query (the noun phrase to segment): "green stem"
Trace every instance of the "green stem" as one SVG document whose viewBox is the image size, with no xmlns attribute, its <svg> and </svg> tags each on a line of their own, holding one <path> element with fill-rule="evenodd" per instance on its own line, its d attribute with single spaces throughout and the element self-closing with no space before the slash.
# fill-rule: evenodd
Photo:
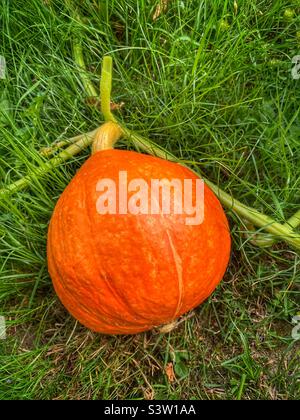
<svg viewBox="0 0 300 420">
<path fill-rule="evenodd" d="M 84 89 L 89 97 L 96 97 L 98 96 L 93 84 L 90 80 L 89 76 L 88 76 L 83 55 L 82 48 L 80 42 L 76 41 L 74 41 L 73 46 L 73 54 L 76 62 L 80 69 L 80 74 Z"/>
<path fill-rule="evenodd" d="M 101 78 L 100 83 L 100 91 L 101 111 L 106 121 L 110 121 L 117 122 L 113 114 L 112 114 L 110 105 L 111 103 L 110 96 L 111 98 L 112 78 L 112 58 L 109 56 L 104 56 L 102 66 Z"/>
<path fill-rule="evenodd" d="M 78 39 L 78 35 L 80 37 L 77 33 L 77 38 L 73 37 L 72 48 L 73 46 L 73 56 L 78 67 L 81 69 L 80 74 L 83 85 L 85 91 L 89 97 L 96 97 L 98 96 L 94 86 L 89 77 L 87 71 L 85 61 L 83 55 L 82 47 L 80 39 Z M 70 15 L 76 23 L 82 24 L 80 16 L 77 9 L 77 6 L 73 4 L 71 0 L 64 0 L 64 3 Z"/>
<path fill-rule="evenodd" d="M 290 226 L 290 227 L 295 229 L 296 228 L 300 226 L 300 208 L 291 218 L 290 217 L 286 223 L 286 225 Z"/>
<path fill-rule="evenodd" d="M 97 129 L 90 132 L 82 134 L 72 138 L 73 143 L 67 148 L 61 152 L 55 157 L 46 162 L 45 162 L 38 167 L 32 170 L 29 174 L 17 181 L 11 184 L 7 187 L 0 190 L 0 198 L 5 198 L 13 193 L 26 188 L 30 186 L 35 177 L 43 177 L 56 167 L 79 153 L 89 145 L 91 144 L 96 133 Z"/>
<path fill-rule="evenodd" d="M 255 234 L 255 237 L 250 239 L 250 242 L 255 245 L 263 248 L 272 246 L 277 242 L 277 238 L 271 237 L 266 236 L 268 235 L 261 233 L 257 233 L 259 234 Z M 300 210 L 299 210 L 282 225 L 287 228 L 295 229 L 300 226 Z M 253 231 L 253 227 L 249 226 L 249 230 Z"/>
</svg>

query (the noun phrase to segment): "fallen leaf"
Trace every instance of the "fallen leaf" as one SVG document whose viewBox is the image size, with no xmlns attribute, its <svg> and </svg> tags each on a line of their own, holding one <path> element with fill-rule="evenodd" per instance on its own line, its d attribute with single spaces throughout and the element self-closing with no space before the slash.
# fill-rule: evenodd
<svg viewBox="0 0 300 420">
<path fill-rule="evenodd" d="M 175 375 L 174 371 L 173 364 L 174 363 L 170 362 L 166 365 L 165 370 L 165 372 L 167 376 L 169 382 L 172 383 L 174 382 L 176 378 Z"/>
<path fill-rule="evenodd" d="M 153 17 L 153 21 L 157 20 L 160 16 L 162 13 L 166 12 L 168 5 L 169 0 L 160 0 L 154 12 Z"/>
<path fill-rule="evenodd" d="M 143 393 L 145 401 L 146 400 L 153 400 L 154 398 L 154 390 L 151 388 L 145 388 L 147 389 L 143 389 Z"/>
<path fill-rule="evenodd" d="M 119 110 L 123 108 L 125 104 L 124 102 L 117 103 L 111 102 L 110 104 L 110 108 L 112 111 L 115 110 Z"/>
</svg>

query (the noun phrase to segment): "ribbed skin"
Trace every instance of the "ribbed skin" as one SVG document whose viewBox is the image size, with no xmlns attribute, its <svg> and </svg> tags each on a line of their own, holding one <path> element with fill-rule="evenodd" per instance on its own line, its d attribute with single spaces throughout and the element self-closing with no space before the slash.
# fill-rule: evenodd
<svg viewBox="0 0 300 420">
<path fill-rule="evenodd" d="M 100 193 L 96 191 L 97 182 L 104 178 L 114 179 L 118 185 L 119 171 L 127 171 L 128 181 L 139 177 L 150 183 L 150 179 L 198 179 L 195 174 L 181 165 L 147 155 L 129 151 L 113 150 L 99 151 L 87 160 L 67 187 L 58 201 L 49 226 L 47 251 L 49 272 L 58 296 L 69 312 L 85 326 L 95 331 L 107 334 L 132 334 L 151 329 L 174 320 L 184 313 L 197 306 L 209 296 L 221 280 L 227 267 L 230 253 L 230 237 L 227 219 L 218 199 L 206 185 L 204 191 L 204 222 L 198 225 L 189 225 L 185 223 L 186 215 L 156 215 L 108 214 L 102 215 L 97 212 L 96 203 Z"/>
</svg>

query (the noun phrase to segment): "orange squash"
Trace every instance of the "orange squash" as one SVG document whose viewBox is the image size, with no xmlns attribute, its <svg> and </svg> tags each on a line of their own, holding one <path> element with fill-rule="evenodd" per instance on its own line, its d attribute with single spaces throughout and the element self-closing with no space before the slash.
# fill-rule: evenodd
<svg viewBox="0 0 300 420">
<path fill-rule="evenodd" d="M 154 179 L 198 179 L 194 173 L 182 165 L 151 156 L 130 151 L 118 150 L 104 150 L 97 152 L 86 161 L 61 196 L 55 208 L 49 227 L 47 251 L 49 271 L 56 291 L 63 304 L 72 315 L 84 325 L 92 330 L 107 334 L 132 334 L 170 323 L 205 300 L 214 290 L 224 275 L 230 255 L 230 237 L 228 223 L 220 202 L 211 190 L 205 184 L 204 189 L 204 221 L 197 225 L 187 225 L 182 214 L 100 214 L 97 210 L 97 202 L 99 195 L 95 187 L 99 179 L 108 178 L 113 180 L 118 184 L 119 171 L 127 171 L 128 181 L 141 177 L 149 183 Z"/>
</svg>

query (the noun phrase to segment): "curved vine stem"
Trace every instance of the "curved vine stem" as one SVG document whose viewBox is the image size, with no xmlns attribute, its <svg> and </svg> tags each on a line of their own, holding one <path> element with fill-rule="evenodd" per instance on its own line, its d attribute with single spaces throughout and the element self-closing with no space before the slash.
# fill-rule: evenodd
<svg viewBox="0 0 300 420">
<path fill-rule="evenodd" d="M 24 189 L 30 186 L 36 177 L 42 177 L 49 173 L 55 168 L 79 153 L 90 145 L 92 142 L 98 129 L 79 135 L 70 139 L 68 139 L 68 143 L 73 143 L 68 147 L 57 155 L 48 161 L 42 163 L 40 166 L 33 169 L 25 176 L 17 181 L 12 183 L 4 188 L 0 189 L 0 199 L 5 198 L 16 192 Z"/>
<path fill-rule="evenodd" d="M 89 97 L 98 97 L 97 92 L 87 73 L 85 62 L 83 56 L 83 54 L 81 44 L 77 39 L 73 44 L 73 54 L 75 58 L 76 56 L 76 63 L 80 70 L 80 74 L 82 83 L 85 90 L 85 91 Z"/>
<path fill-rule="evenodd" d="M 223 205 L 254 225 L 273 235 L 277 238 L 285 241 L 295 248 L 300 250 L 300 235 L 294 232 L 293 228 L 299 226 L 300 210 L 284 224 L 280 224 L 270 217 L 261 213 L 255 209 L 247 206 L 240 202 L 224 191 L 204 176 L 204 180 L 219 198 Z M 155 156 L 181 163 L 179 159 L 167 150 L 148 139 L 129 129 L 117 121 L 110 111 L 110 103 L 112 72 L 112 62 L 110 57 L 105 57 L 103 62 L 101 82 L 100 84 L 101 92 L 101 107 L 105 121 L 112 121 L 120 127 L 123 136 L 137 148 Z M 71 145 L 61 152 L 55 157 L 44 163 L 29 174 L 6 188 L 0 190 L 0 198 L 31 185 L 32 179 L 37 176 L 43 176 L 49 172 L 54 168 L 78 153 L 92 143 L 99 127 L 96 130 L 80 135 L 68 140 L 68 142 L 73 141 Z M 78 43 L 74 50 L 74 57 L 76 62 L 83 69 L 85 68 L 81 46 Z M 90 86 L 85 79 L 84 86 Z"/>
<path fill-rule="evenodd" d="M 277 238 L 272 237 L 262 233 L 253 233 L 254 238 L 250 238 L 250 242 L 255 245 L 263 248 L 272 246 L 277 242 Z M 288 219 L 288 220 L 282 225 L 288 228 L 295 229 L 299 227 L 300 225 L 300 210 L 298 210 L 295 214 Z M 250 231 L 254 231 L 254 227 L 252 226 L 248 226 L 248 227 Z"/>
</svg>

